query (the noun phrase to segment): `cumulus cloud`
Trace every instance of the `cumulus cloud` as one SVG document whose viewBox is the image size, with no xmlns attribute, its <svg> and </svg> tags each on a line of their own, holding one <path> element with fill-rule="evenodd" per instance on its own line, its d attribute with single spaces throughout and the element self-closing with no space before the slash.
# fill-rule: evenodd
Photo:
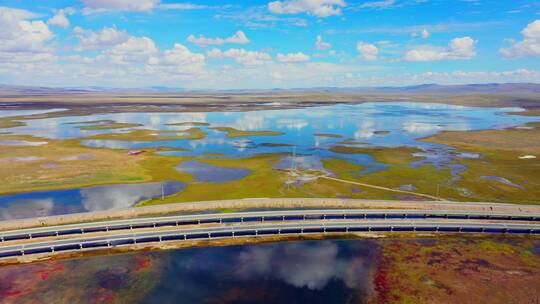
<svg viewBox="0 0 540 304">
<path fill-rule="evenodd" d="M 47 24 L 52 25 L 59 26 L 64 28 L 68 28 L 70 25 L 69 18 L 68 20 L 67 16 L 72 14 L 76 11 L 72 8 L 64 8 L 66 9 L 62 9 L 58 10 L 56 14 L 47 21 Z"/>
<path fill-rule="evenodd" d="M 540 56 L 540 20 L 536 20 L 530 23 L 522 30 L 523 40 L 516 42 L 509 48 L 504 48 L 499 51 L 504 57 L 509 58 L 523 57 Z"/>
<path fill-rule="evenodd" d="M 367 61 L 371 61 L 378 60 L 379 58 L 378 53 L 379 55 L 379 49 L 373 44 L 366 43 L 362 42 L 358 42 L 357 45 L 357 49 L 360 55 L 360 58 Z"/>
<path fill-rule="evenodd" d="M 208 52 L 208 58 L 223 58 L 232 59 L 239 64 L 247 66 L 253 66 L 262 65 L 272 60 L 270 55 L 264 52 L 250 51 L 243 49 L 235 49 L 237 48 L 230 49 L 224 52 L 219 49 L 215 48 Z"/>
<path fill-rule="evenodd" d="M 319 17 L 326 17 L 334 15 L 341 15 L 342 11 L 342 8 L 346 6 L 345 0 L 286 0 L 284 1 L 273 1 L 268 4 L 268 8 L 270 12 L 278 14 L 294 14 L 305 13 Z"/>
<path fill-rule="evenodd" d="M 33 20 L 37 15 L 25 10 L 0 7 L 0 28 L 3 28 L 0 32 L 0 62 L 12 63 L 23 62 L 34 62 L 55 60 L 55 56 L 50 48 L 45 44 L 53 38 L 54 34 L 43 21 Z"/>
<path fill-rule="evenodd" d="M 98 31 L 86 30 L 79 27 L 75 27 L 73 31 L 75 35 L 80 41 L 79 45 L 74 48 L 79 51 L 92 50 L 96 50 L 110 47 L 126 42 L 131 36 L 124 30 L 119 30 L 114 27 L 108 28 L 104 28 Z"/>
<path fill-rule="evenodd" d="M 87 13 L 99 12 L 108 11 L 128 11 L 145 12 L 153 10 L 160 1 L 161 0 L 82 0 L 85 6 L 84 12 Z"/>
<path fill-rule="evenodd" d="M 214 9 L 226 9 L 230 8 L 239 7 L 240 6 L 227 4 L 228 5 L 207 5 L 197 4 L 185 2 L 186 3 L 160 3 L 157 7 L 158 9 L 167 10 L 193 10 Z"/>
<path fill-rule="evenodd" d="M 131 37 L 123 43 L 116 45 L 111 48 L 104 51 L 98 58 L 101 59 L 106 59 L 116 64 L 128 64 L 151 63 L 158 50 L 153 40 L 147 37 Z"/>
<path fill-rule="evenodd" d="M 310 56 L 300 52 L 296 53 L 292 53 L 284 54 L 278 53 L 277 56 L 277 60 L 280 62 L 287 63 L 291 63 L 306 62 L 310 60 Z"/>
<path fill-rule="evenodd" d="M 323 39 L 321 35 L 318 35 L 316 38 L 316 49 L 319 50 L 327 50 L 331 48 L 332 47 L 330 43 L 323 41 Z"/>
<path fill-rule="evenodd" d="M 359 6 L 360 8 L 364 8 L 381 9 L 393 6 L 395 4 L 395 0 L 383 0 L 379 1 L 373 1 L 364 3 Z"/>
<path fill-rule="evenodd" d="M 196 37 L 193 35 L 188 36 L 187 40 L 190 42 L 202 47 L 205 47 L 211 45 L 235 44 L 247 44 L 251 41 L 247 37 L 243 31 L 238 31 L 233 35 L 226 38 L 207 38 L 202 35 Z"/>
<path fill-rule="evenodd" d="M 405 57 L 405 61 L 426 61 L 449 60 L 464 60 L 473 58 L 476 54 L 475 45 L 477 42 L 470 37 L 464 37 L 460 38 L 454 38 L 448 47 L 424 46 L 418 47 L 408 51 Z"/>
<path fill-rule="evenodd" d="M 204 55 L 191 52 L 188 48 L 181 44 L 175 44 L 173 49 L 165 51 L 163 57 L 163 62 L 167 64 L 178 65 L 200 65 L 204 64 L 205 60 L 205 56 Z"/>
</svg>

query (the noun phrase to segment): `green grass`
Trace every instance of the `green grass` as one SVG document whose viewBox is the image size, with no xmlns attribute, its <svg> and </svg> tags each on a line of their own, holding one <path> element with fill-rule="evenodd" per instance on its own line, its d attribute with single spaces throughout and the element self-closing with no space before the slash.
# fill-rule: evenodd
<svg viewBox="0 0 540 304">
<path fill-rule="evenodd" d="M 165 125 L 172 126 L 208 126 L 211 124 L 204 122 L 183 122 L 179 123 L 171 123 Z"/>
<path fill-rule="evenodd" d="M 366 154 L 370 155 L 380 162 L 393 165 L 406 165 L 412 162 L 412 161 L 419 160 L 419 158 L 413 156 L 413 153 L 421 151 L 415 148 L 405 147 L 390 148 L 380 147 L 361 147 L 339 146 L 340 145 L 331 147 L 331 151 L 338 153 L 347 154 Z"/>
<path fill-rule="evenodd" d="M 2 118 L 4 119 L 0 119 L 0 129 L 3 129 L 17 127 L 23 126 L 27 125 L 23 122 L 9 119 L 10 118 Z"/>
<path fill-rule="evenodd" d="M 207 133 L 198 128 L 192 128 L 182 131 L 171 131 L 141 130 L 134 130 L 130 132 L 126 133 L 116 133 L 102 134 L 86 138 L 84 139 L 93 139 L 114 140 L 137 141 L 152 141 L 175 140 L 179 140 L 183 139 L 188 140 L 193 140 L 202 139 L 206 137 Z"/>
<path fill-rule="evenodd" d="M 466 165 L 466 170 L 460 174 L 462 179 L 457 183 L 458 187 L 465 188 L 472 192 L 472 199 L 499 202 L 528 203 L 540 203 L 540 159 L 519 159 L 520 156 L 531 154 L 540 157 L 540 123 L 531 123 L 532 129 L 491 130 L 468 132 L 444 132 L 423 140 L 452 146 L 461 151 L 481 154 L 481 158 L 456 160 L 456 163 Z M 482 176 L 496 176 L 505 178 L 516 184 L 523 186 L 524 190 L 495 181 L 482 178 Z"/>
<path fill-rule="evenodd" d="M 244 131 L 229 127 L 214 127 L 216 128 L 211 128 L 211 129 L 219 131 L 226 132 L 228 138 L 250 137 L 255 136 L 277 136 L 285 134 L 283 132 L 271 131 Z"/>
<path fill-rule="evenodd" d="M 343 136 L 338 134 L 326 133 L 316 133 L 313 135 L 317 137 L 321 137 L 338 138 L 342 138 Z"/>
<path fill-rule="evenodd" d="M 281 143 L 263 143 L 261 144 L 260 145 L 260 146 L 267 147 L 291 147 L 296 145 Z"/>
<path fill-rule="evenodd" d="M 130 128 L 142 126 L 141 124 L 127 123 L 113 123 L 109 124 L 97 125 L 83 126 L 79 127 L 79 129 L 84 130 L 110 130 L 115 129 Z"/>
<path fill-rule="evenodd" d="M 349 139 L 347 140 L 345 140 L 338 143 L 341 145 L 365 145 L 369 143 L 353 140 Z"/>
</svg>

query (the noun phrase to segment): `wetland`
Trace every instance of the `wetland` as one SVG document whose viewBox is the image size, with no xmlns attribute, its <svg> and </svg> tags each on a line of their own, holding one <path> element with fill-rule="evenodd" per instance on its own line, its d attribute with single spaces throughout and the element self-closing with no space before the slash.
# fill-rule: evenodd
<svg viewBox="0 0 540 304">
<path fill-rule="evenodd" d="M 446 303 L 452 302 L 471 303 L 533 303 L 540 295 L 537 287 L 540 282 L 540 244 L 538 240 L 523 238 L 502 239 L 492 238 L 425 238 L 411 239 L 339 239 L 288 241 L 283 242 L 139 252 L 38 262 L 30 264 L 3 266 L 0 275 L 0 298 L 7 303 L 47 302 L 110 303 L 328 303 Z"/>
<path fill-rule="evenodd" d="M 81 207 L 77 194 L 70 199 L 77 208 L 67 208 L 60 202 L 54 205 L 61 208 L 45 208 L 38 205 L 51 200 L 50 191 L 72 191 L 76 193 L 91 187 L 113 187 L 118 194 L 127 186 L 174 182 L 183 185 L 163 195 L 150 195 L 115 203 L 105 203 L 100 208 L 181 202 L 254 197 L 328 197 L 382 199 L 402 199 L 403 194 L 374 188 L 361 187 L 317 177 L 322 175 L 399 190 L 408 189 L 449 200 L 535 203 L 540 195 L 540 166 L 536 156 L 540 154 L 540 117 L 518 114 L 524 111 L 519 107 L 487 108 L 435 103 L 395 102 L 369 102 L 356 104 L 339 104 L 315 106 L 308 108 L 274 109 L 270 106 L 254 111 L 162 112 L 88 113 L 70 115 L 71 111 L 49 110 L 0 110 L 2 119 L 14 122 L 14 126 L 5 128 L 0 138 L 0 163 L 3 169 L 0 173 L 0 202 L 5 210 L 17 209 L 21 201 L 32 207 L 31 201 L 37 202 L 36 213 L 28 212 L 28 216 L 78 212 L 93 209 Z M 25 216 L 20 212 L 4 211 L 11 216 Z M 291 174 L 290 169 L 297 170 L 299 174 Z M 130 195 L 118 196 L 119 201 Z M 406 199 L 424 199 L 412 196 Z"/>
</svg>

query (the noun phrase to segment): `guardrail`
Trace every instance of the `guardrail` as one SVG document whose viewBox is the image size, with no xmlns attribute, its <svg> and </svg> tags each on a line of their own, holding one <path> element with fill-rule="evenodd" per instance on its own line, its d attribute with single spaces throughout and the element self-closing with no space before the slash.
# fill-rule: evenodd
<svg viewBox="0 0 540 304">
<path fill-rule="evenodd" d="M 0 247 L 0 258 L 9 258 L 29 255 L 61 252 L 94 250 L 148 243 L 157 243 L 171 241 L 190 241 L 233 238 L 240 237 L 254 237 L 278 235 L 296 235 L 324 233 L 339 233 L 343 234 L 350 233 L 388 232 L 439 233 L 481 233 L 504 234 L 540 234 L 540 225 L 492 223 L 457 223 L 415 222 L 398 221 L 394 222 L 332 223 L 328 224 L 323 222 L 315 223 L 303 223 L 299 225 L 284 224 L 245 226 L 233 226 L 201 228 L 196 229 L 150 232 L 135 234 L 129 234 L 113 237 L 98 237 L 74 240 L 60 240 L 49 242 Z"/>
<path fill-rule="evenodd" d="M 322 220 L 352 220 L 387 219 L 448 219 L 481 220 L 530 221 L 540 221 L 540 214 L 518 214 L 510 215 L 502 213 L 488 212 L 427 211 L 409 210 L 356 210 L 297 210 L 277 211 L 249 212 L 222 214 L 186 215 L 151 218 L 141 218 L 104 222 L 77 224 L 28 229 L 14 231 L 0 232 L 0 243 L 9 241 L 90 233 L 116 231 L 173 226 L 183 226 L 216 223 L 216 224 L 250 222 L 289 221 Z"/>
</svg>

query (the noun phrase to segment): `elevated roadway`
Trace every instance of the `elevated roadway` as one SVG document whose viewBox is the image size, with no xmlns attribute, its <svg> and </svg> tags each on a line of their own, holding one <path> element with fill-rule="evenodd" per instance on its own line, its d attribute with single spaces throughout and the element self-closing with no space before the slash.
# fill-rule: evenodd
<svg viewBox="0 0 540 304">
<path fill-rule="evenodd" d="M 0 221 L 0 231 L 15 230 L 43 226 L 50 226 L 121 219 L 129 219 L 146 216 L 155 216 L 183 212 L 198 212 L 223 209 L 297 209 L 301 208 L 324 209 L 334 208 L 339 209 L 393 209 L 440 210 L 467 212 L 479 211 L 490 212 L 496 212 L 508 214 L 515 213 L 525 213 L 540 214 L 540 205 L 524 205 L 483 202 L 418 201 L 410 200 L 373 200 L 329 198 L 249 198 L 243 199 L 180 203 L 147 206 L 132 208 L 61 215 L 24 219 Z"/>
<path fill-rule="evenodd" d="M 540 213 L 509 213 L 485 211 L 426 210 L 378 209 L 327 209 L 323 210 L 284 210 L 249 212 L 223 213 L 167 216 L 144 218 L 136 218 L 121 220 L 103 221 L 13 230 L 0 232 L 0 242 L 4 243 L 8 241 L 80 234 L 89 233 L 116 231 L 173 226 L 183 226 L 215 223 L 217 224 L 251 222 L 323 220 L 341 220 L 396 219 L 446 219 L 479 220 L 522 221 L 540 221 Z"/>
<path fill-rule="evenodd" d="M 225 239 L 227 238 L 336 233 L 391 233 L 398 232 L 421 233 L 475 233 L 540 235 L 540 214 L 534 213 L 510 212 L 438 210 L 388 210 L 328 209 L 326 210 L 286 210 L 168 216 L 164 217 L 140 218 L 99 222 L 80 223 L 60 226 L 44 227 L 0 232 L 0 258 L 10 258 L 40 254 L 54 254 L 60 252 L 74 252 L 174 241 Z"/>
</svg>

